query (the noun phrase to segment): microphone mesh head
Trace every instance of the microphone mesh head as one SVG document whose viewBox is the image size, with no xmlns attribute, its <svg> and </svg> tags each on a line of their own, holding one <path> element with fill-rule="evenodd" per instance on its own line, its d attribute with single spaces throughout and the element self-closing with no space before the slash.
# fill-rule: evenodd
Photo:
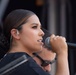
<svg viewBox="0 0 76 75">
<path fill-rule="evenodd" d="M 45 40 L 45 46 L 50 49 L 51 49 L 50 38 L 51 37 L 47 37 Z"/>
<path fill-rule="evenodd" d="M 42 28 L 42 29 L 45 34 L 43 37 L 43 42 L 46 48 L 51 49 L 50 41 L 50 37 L 51 33 L 47 30 L 44 28 Z"/>
</svg>

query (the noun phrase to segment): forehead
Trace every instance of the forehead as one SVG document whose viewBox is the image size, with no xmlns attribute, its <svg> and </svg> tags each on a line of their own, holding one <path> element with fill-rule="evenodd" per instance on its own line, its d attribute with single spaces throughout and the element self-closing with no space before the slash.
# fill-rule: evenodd
<svg viewBox="0 0 76 75">
<path fill-rule="evenodd" d="M 22 23 L 24 24 L 22 24 L 18 27 L 23 26 L 23 29 L 25 29 L 25 27 L 28 27 L 36 25 L 37 26 L 41 28 L 41 24 L 38 17 L 35 15 L 31 15 L 33 16 L 30 16 L 27 20 Z"/>
<path fill-rule="evenodd" d="M 27 22 L 32 24 L 36 24 L 41 25 L 39 18 L 35 15 L 32 15 L 32 16 L 28 18 Z"/>
</svg>

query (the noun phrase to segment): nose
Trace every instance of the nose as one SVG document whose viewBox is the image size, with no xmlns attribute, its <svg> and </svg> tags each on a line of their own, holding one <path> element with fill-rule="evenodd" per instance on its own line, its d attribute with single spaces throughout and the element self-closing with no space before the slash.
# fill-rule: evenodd
<svg viewBox="0 0 76 75">
<path fill-rule="evenodd" d="M 45 33 L 41 30 L 43 29 L 40 29 L 40 35 L 43 36 L 44 36 Z"/>
</svg>

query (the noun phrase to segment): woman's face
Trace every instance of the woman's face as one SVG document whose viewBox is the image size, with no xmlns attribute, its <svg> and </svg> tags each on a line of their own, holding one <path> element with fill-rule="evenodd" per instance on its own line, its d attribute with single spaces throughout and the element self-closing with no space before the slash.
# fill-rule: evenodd
<svg viewBox="0 0 76 75">
<path fill-rule="evenodd" d="M 20 33 L 20 41 L 23 46 L 28 50 L 28 49 L 33 52 L 41 50 L 41 48 L 43 44 L 42 42 L 43 38 L 42 38 L 44 34 L 44 33 L 41 29 L 41 24 L 37 16 L 36 15 L 32 15 L 29 19 L 28 17 L 28 21 L 23 25 L 22 24 L 22 29 Z"/>
</svg>

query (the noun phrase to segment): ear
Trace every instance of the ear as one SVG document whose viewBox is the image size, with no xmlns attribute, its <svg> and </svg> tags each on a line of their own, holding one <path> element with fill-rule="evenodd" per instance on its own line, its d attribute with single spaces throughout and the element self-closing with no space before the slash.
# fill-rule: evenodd
<svg viewBox="0 0 76 75">
<path fill-rule="evenodd" d="M 19 31 L 16 29 L 12 29 L 11 32 L 11 36 L 17 39 L 21 38 L 19 36 Z"/>
</svg>

